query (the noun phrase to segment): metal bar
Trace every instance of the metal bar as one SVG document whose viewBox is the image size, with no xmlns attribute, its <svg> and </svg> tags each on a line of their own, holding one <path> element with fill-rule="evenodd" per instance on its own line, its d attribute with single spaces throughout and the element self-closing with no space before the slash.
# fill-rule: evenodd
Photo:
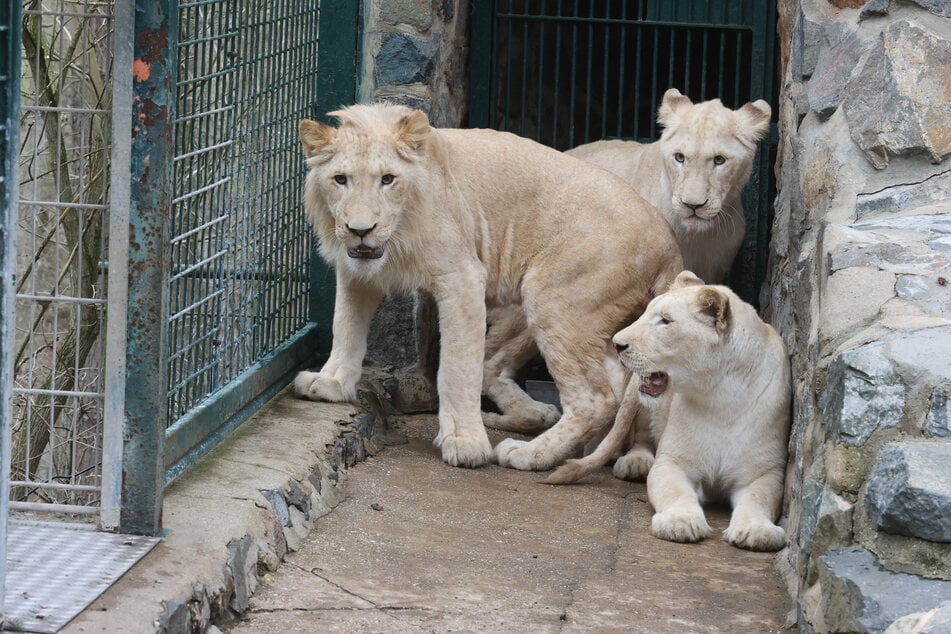
<svg viewBox="0 0 951 634">
<path fill-rule="evenodd" d="M 240 374 L 224 388 L 176 422 L 166 433 L 164 460 L 166 467 L 165 477 L 167 483 L 175 479 L 222 438 L 232 431 L 291 381 L 297 370 L 308 361 L 311 351 L 320 335 L 320 329 L 315 325 L 309 325 L 285 344 Z M 229 419 L 225 426 L 212 426 L 207 423 L 208 418 L 218 421 Z"/>
<path fill-rule="evenodd" d="M 602 103 L 601 118 L 602 120 L 600 138 L 604 139 L 607 135 L 609 79 L 610 62 L 609 64 L 610 38 L 611 31 L 609 26 L 604 28 L 604 37 L 602 45 L 603 49 L 602 67 Z M 617 116 L 620 118 L 620 111 Z"/>
<path fill-rule="evenodd" d="M 6 79 L 0 84 L 0 208 L 0 295 L 0 628 L 4 620 L 7 530 L 9 510 L 12 431 L 12 412 L 13 360 L 15 341 L 15 323 L 13 317 L 16 289 L 16 249 L 18 182 L 18 159 L 20 118 L 19 103 L 19 82 L 9 80 L 19 74 L 21 61 L 19 33 L 21 2 L 9 2 L 0 5 L 0 52 L 5 62 L 0 62 L 0 70 Z"/>
<path fill-rule="evenodd" d="M 520 109 L 519 134 L 525 136 L 525 127 L 528 116 L 528 111 L 526 107 L 527 99 L 529 40 L 528 22 L 523 23 L 522 34 L 522 58 L 521 79 L 520 83 L 521 87 L 520 104 Z"/>
<path fill-rule="evenodd" d="M 99 513 L 100 508 L 95 506 L 87 506 L 51 503 L 40 503 L 20 502 L 14 501 L 9 504 L 11 510 L 35 512 L 61 513 L 81 515 L 90 515 Z"/>
<path fill-rule="evenodd" d="M 160 533 L 164 479 L 163 445 L 167 416 L 165 389 L 167 384 L 168 300 L 168 235 L 173 193 L 172 161 L 174 148 L 173 124 L 176 107 L 176 90 L 178 23 L 178 4 L 176 0 L 136 0 L 134 19 L 133 78 L 133 129 L 130 152 L 131 171 L 129 249 L 125 442 L 122 461 L 124 474 L 119 529 L 123 533 L 154 535 Z"/>
<path fill-rule="evenodd" d="M 626 39 L 627 29 L 623 28 L 619 28 L 620 34 L 619 73 L 617 95 L 617 122 L 615 136 L 622 137 L 623 133 L 624 109 L 623 111 L 624 100 L 626 49 Z M 623 0 L 622 9 L 622 19 L 627 20 L 628 0 Z"/>
<path fill-rule="evenodd" d="M 88 392 L 73 390 L 42 389 L 38 388 L 18 388 L 14 387 L 11 391 L 15 394 L 37 395 L 61 397 L 70 397 L 95 399 L 99 400 L 104 398 L 102 393 L 96 392 Z"/>
<path fill-rule="evenodd" d="M 734 30 L 739 27 L 729 24 L 703 23 L 693 23 L 685 21 L 658 19 L 660 20 L 642 20 L 632 19 L 620 20 L 607 17 L 567 16 L 534 15 L 526 13 L 500 13 L 495 14 L 497 18 L 503 18 L 511 20 L 521 20 L 528 19 L 535 21 L 575 23 L 612 24 L 634 25 L 646 23 L 653 26 L 668 27 L 695 27 L 712 28 L 720 30 Z"/>
<path fill-rule="evenodd" d="M 508 117 L 511 110 L 511 92 L 512 70 L 512 60 L 514 56 L 512 51 L 513 45 L 513 31 L 512 20 L 507 21 L 507 32 L 505 38 L 508 54 L 506 57 L 506 65 L 504 74 L 505 82 L 504 98 L 502 108 L 503 115 L 499 128 L 502 130 L 510 130 Z"/>
<path fill-rule="evenodd" d="M 94 485 L 90 485 L 66 484 L 54 482 L 40 482 L 32 481 L 12 480 L 10 483 L 11 486 L 21 486 L 30 487 L 36 489 L 45 489 L 95 492 L 100 491 L 101 487 Z"/>
<path fill-rule="evenodd" d="M 359 30 L 359 3 L 352 0 L 321 0 L 319 27 L 320 52 L 317 62 L 317 90 L 316 109 L 318 117 L 327 122 L 324 113 L 333 108 L 353 103 L 356 93 Z M 309 319 L 317 324 L 319 334 L 315 351 L 320 355 L 329 354 L 332 333 L 331 329 L 335 288 L 335 280 L 333 272 L 316 253 L 316 240 L 311 251 L 311 296 L 309 304 Z"/>
<path fill-rule="evenodd" d="M 555 24 L 556 33 L 555 50 L 554 81 L 553 92 L 554 97 L 553 109 L 552 130 L 553 146 L 559 149 L 563 149 L 559 141 L 559 130 L 558 123 L 559 119 L 560 89 L 561 52 L 562 48 L 562 24 Z M 557 0 L 557 12 L 559 16 L 562 14 L 562 0 Z"/>
<path fill-rule="evenodd" d="M 572 29 L 572 44 L 571 67 L 570 73 L 571 79 L 569 89 L 570 93 L 569 100 L 569 119 L 568 148 L 575 147 L 575 112 L 577 69 L 578 45 L 578 22 L 574 21 L 571 25 Z M 574 13 L 576 17 L 578 13 L 578 0 L 574 0 Z"/>
</svg>

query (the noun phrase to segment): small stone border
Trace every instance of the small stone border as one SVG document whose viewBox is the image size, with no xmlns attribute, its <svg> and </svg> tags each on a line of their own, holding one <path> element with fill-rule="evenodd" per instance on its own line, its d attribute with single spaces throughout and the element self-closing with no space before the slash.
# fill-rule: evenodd
<svg viewBox="0 0 951 634">
<path fill-rule="evenodd" d="M 261 576 L 277 570 L 289 552 L 296 552 L 304 538 L 314 527 L 317 519 L 329 513 L 343 498 L 341 487 L 347 476 L 347 469 L 382 450 L 387 445 L 404 443 L 405 439 L 389 430 L 387 416 L 393 413 L 390 396 L 383 387 L 394 389 L 392 381 L 373 378 L 363 382 L 358 390 L 359 410 L 348 420 L 335 421 L 337 437 L 333 444 L 328 444 L 324 456 L 319 456 L 305 477 L 288 479 L 281 487 L 260 491 L 262 497 L 255 503 L 265 528 L 263 537 L 255 537 L 249 533 L 228 543 L 228 559 L 223 568 L 224 583 L 218 588 L 210 588 L 202 583 L 195 583 L 190 597 L 181 597 L 164 602 L 164 612 L 155 625 L 155 632 L 163 634 L 220 633 L 220 626 L 228 626 L 237 622 L 250 605 L 250 598 L 256 590 Z"/>
</svg>

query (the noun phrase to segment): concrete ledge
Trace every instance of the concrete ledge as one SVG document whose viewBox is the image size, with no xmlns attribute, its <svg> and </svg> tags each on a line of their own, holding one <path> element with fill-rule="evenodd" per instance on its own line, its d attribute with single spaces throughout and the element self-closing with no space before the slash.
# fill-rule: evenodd
<svg viewBox="0 0 951 634">
<path fill-rule="evenodd" d="M 327 513 L 342 499 L 341 487 L 348 467 L 394 441 L 387 436 L 379 389 L 361 391 L 364 409 L 346 404 L 317 403 L 296 399 L 286 389 L 166 491 L 163 513 L 164 539 L 156 548 L 61 631 L 200 632 L 230 623 L 248 607 L 248 599 L 257 587 L 258 573 L 276 569 L 289 550 L 294 550 L 319 517 Z"/>
</svg>

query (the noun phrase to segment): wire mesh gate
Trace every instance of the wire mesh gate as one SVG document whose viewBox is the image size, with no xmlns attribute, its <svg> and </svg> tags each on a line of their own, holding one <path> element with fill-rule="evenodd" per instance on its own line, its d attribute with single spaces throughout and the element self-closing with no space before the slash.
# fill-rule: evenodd
<svg viewBox="0 0 951 634">
<path fill-rule="evenodd" d="M 732 109 L 761 97 L 775 105 L 774 82 L 775 3 L 750 0 L 497 0 L 473 5 L 470 104 L 470 126 L 508 130 L 562 150 L 605 137 L 650 141 L 660 136 L 655 112 L 666 89 L 675 87 L 695 101 L 719 98 Z M 747 219 L 747 235 L 730 284 L 747 300 L 754 301 L 765 277 L 770 209 L 771 166 L 776 133 L 772 134 L 768 151 L 761 151 L 744 199 Z"/>
<path fill-rule="evenodd" d="M 4 622 L 7 537 L 8 530 L 11 429 L 12 350 L 14 341 L 13 315 L 16 269 L 15 234 L 15 203 L 17 195 L 16 161 L 13 148 L 17 147 L 19 114 L 16 76 L 20 65 L 20 46 L 14 30 L 20 21 L 18 4 L 5 3 L 0 5 L 0 76 L 0 277 L 0 365 L 0 626 Z"/>
<path fill-rule="evenodd" d="M 14 510 L 89 513 L 104 528 L 151 535 L 160 529 L 162 489 L 287 382 L 297 368 L 329 345 L 329 323 L 314 323 L 329 314 L 333 295 L 326 295 L 328 274 L 311 256 L 311 239 L 299 203 L 305 171 L 297 136 L 297 121 L 354 100 L 358 6 L 346 0 L 140 0 L 129 2 L 74 0 L 25 0 L 22 24 L 7 2 L 0 10 L 0 44 L 24 52 L 22 66 L 4 51 L 11 68 L 0 69 L 4 168 L 0 173 L 1 191 L 9 198 L 19 182 L 20 197 L 4 201 L 3 237 L 19 236 L 19 256 L 3 251 L 5 283 L 17 276 L 15 319 L 3 318 L 14 341 L 2 340 L 2 360 L 15 364 L 14 377 L 1 386 L 13 390 L 11 421 L 13 461 L 3 465 L 3 482 L 12 471 L 11 505 Z M 8 133 L 22 136 L 17 160 Z M 318 37 L 332 53 L 318 58 Z"/>
</svg>

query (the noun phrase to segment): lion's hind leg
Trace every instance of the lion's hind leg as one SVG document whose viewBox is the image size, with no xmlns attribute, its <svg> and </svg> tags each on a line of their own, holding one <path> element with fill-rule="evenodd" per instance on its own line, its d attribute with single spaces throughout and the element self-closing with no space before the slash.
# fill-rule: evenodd
<svg viewBox="0 0 951 634">
<path fill-rule="evenodd" d="M 608 426 L 616 413 L 618 404 L 603 363 L 604 340 L 581 323 L 571 323 L 564 314 L 561 320 L 538 325 L 536 339 L 559 391 L 564 413 L 555 425 L 530 441 L 507 439 L 496 445 L 495 453 L 500 465 L 522 470 L 546 470 L 558 465 L 571 455 L 596 433 Z M 572 336 L 587 329 L 589 333 L 587 337 Z"/>
<path fill-rule="evenodd" d="M 625 446 L 629 444 L 632 428 L 637 418 L 640 405 L 637 394 L 638 386 L 637 381 L 630 381 L 610 431 L 593 452 L 581 459 L 569 460 L 546 478 L 544 482 L 548 484 L 566 484 L 574 482 L 604 466 L 607 462 L 621 454 Z"/>
<path fill-rule="evenodd" d="M 766 473 L 747 486 L 735 491 L 731 497 L 734 508 L 729 526 L 723 533 L 724 540 L 740 548 L 759 551 L 772 551 L 779 550 L 785 546 L 786 540 L 785 530 L 773 523 L 773 518 L 778 515 L 783 493 L 782 483 L 784 474 L 780 471 Z"/>
<path fill-rule="evenodd" d="M 482 412 L 484 425 L 505 431 L 520 433 L 535 433 L 551 427 L 560 418 L 561 412 L 553 405 L 536 401 L 519 386 L 514 379 L 515 373 L 539 351 L 529 331 L 521 307 L 513 305 L 491 309 L 488 317 L 490 325 L 486 340 L 486 356 L 483 368 L 483 383 L 482 392 L 494 402 L 501 413 Z"/>
</svg>

